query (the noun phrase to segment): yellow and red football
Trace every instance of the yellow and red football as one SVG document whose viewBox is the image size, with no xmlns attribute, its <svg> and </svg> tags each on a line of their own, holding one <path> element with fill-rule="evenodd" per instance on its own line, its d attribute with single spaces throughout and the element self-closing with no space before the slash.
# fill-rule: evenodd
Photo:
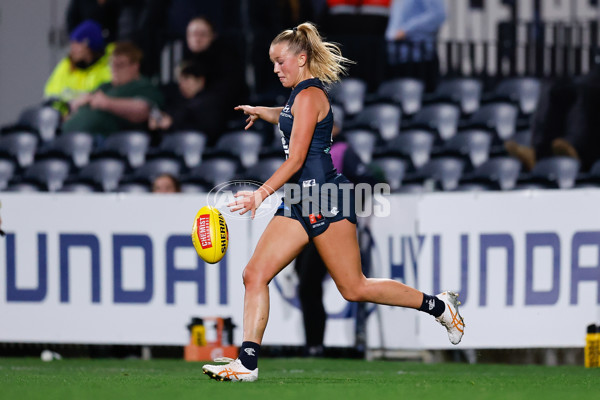
<svg viewBox="0 0 600 400">
<path fill-rule="evenodd" d="M 223 257 L 227 250 L 229 241 L 227 224 L 223 216 L 217 208 L 210 206 L 204 206 L 198 212 L 195 217 L 191 236 L 195 248 L 198 254 L 205 262 L 213 264 L 219 262 Z"/>
</svg>

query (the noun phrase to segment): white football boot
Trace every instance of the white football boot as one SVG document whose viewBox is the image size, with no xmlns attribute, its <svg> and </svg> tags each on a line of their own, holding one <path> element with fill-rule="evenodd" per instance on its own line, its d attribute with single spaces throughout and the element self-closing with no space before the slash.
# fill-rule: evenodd
<svg viewBox="0 0 600 400">
<path fill-rule="evenodd" d="M 459 314 L 458 307 L 460 304 L 457 293 L 446 291 L 435 296 L 444 302 L 446 307 L 444 311 L 436 320 L 447 329 L 449 339 L 452 344 L 458 344 L 461 340 L 464 334 L 464 329 L 465 325 L 463 319 Z"/>
<path fill-rule="evenodd" d="M 210 378 L 221 381 L 237 381 L 252 382 L 258 380 L 258 368 L 250 370 L 243 366 L 243 365 L 239 359 L 233 359 L 226 357 L 221 358 L 216 358 L 213 362 L 223 362 L 228 363 L 223 365 L 215 365 L 207 364 L 202 367 L 204 374 L 207 374 Z"/>
</svg>

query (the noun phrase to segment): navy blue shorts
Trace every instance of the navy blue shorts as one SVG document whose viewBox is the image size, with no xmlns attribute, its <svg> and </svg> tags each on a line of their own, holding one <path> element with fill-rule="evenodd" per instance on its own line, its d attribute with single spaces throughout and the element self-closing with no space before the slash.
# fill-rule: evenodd
<svg viewBox="0 0 600 400">
<path fill-rule="evenodd" d="M 355 224 L 357 223 L 355 204 L 354 189 L 352 184 L 343 175 L 339 174 L 325 184 L 318 187 L 318 192 L 311 189 L 316 189 L 317 187 L 305 188 L 301 200 L 286 197 L 282 198 L 282 202 L 275 213 L 276 216 L 283 216 L 294 219 L 299 221 L 311 239 L 326 231 L 330 223 L 346 219 Z"/>
</svg>

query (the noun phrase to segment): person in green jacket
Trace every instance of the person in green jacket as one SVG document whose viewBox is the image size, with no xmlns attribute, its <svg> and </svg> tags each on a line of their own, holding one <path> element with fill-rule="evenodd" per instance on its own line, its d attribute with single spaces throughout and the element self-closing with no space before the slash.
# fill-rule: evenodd
<svg viewBox="0 0 600 400">
<path fill-rule="evenodd" d="M 82 131 L 105 137 L 115 132 L 127 130 L 145 130 L 151 110 L 155 107 L 163 107 L 163 98 L 159 89 L 140 73 L 140 65 L 142 58 L 142 51 L 134 44 L 130 42 L 116 42 L 110 62 L 112 77 L 111 82 L 103 84 L 94 92 L 85 94 L 70 102 L 71 114 L 63 124 L 62 131 L 67 132 Z"/>
<path fill-rule="evenodd" d="M 46 99 L 58 100 L 66 103 L 85 93 L 89 93 L 102 84 L 110 81 L 112 76 L 109 64 L 109 59 L 114 46 L 110 44 L 106 47 L 102 34 L 102 28 L 96 21 L 86 20 L 76 27 L 70 34 L 69 54 L 60 61 L 54 69 L 45 86 L 44 95 Z"/>
</svg>

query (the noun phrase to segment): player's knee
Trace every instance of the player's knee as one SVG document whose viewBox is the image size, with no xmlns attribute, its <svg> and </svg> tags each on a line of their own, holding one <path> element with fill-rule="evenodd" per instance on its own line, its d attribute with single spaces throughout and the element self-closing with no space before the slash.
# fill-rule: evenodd
<svg viewBox="0 0 600 400">
<path fill-rule="evenodd" d="M 256 276 L 256 272 L 251 269 L 247 267 L 246 267 L 242 273 L 243 283 L 246 288 L 251 287 L 256 284 L 258 280 Z"/>
<path fill-rule="evenodd" d="M 250 288 L 260 286 L 268 285 L 270 279 L 264 276 L 262 269 L 256 268 L 252 265 L 248 264 L 244 270 L 242 276 L 244 285 L 246 288 Z"/>
</svg>

